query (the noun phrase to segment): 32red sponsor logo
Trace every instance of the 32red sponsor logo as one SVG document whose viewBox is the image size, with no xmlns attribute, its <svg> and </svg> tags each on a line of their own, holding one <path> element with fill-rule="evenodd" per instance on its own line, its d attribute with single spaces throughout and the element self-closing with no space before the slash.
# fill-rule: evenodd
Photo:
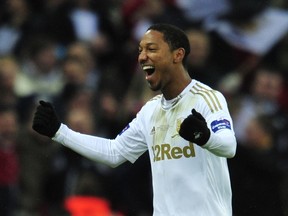
<svg viewBox="0 0 288 216">
<path fill-rule="evenodd" d="M 154 156 L 154 162 L 164 160 L 179 159 L 183 157 L 188 158 L 195 157 L 195 152 L 193 143 L 190 142 L 189 145 L 183 147 L 175 146 L 173 147 L 169 144 L 164 144 L 156 145 L 152 146 L 152 148 Z"/>
</svg>

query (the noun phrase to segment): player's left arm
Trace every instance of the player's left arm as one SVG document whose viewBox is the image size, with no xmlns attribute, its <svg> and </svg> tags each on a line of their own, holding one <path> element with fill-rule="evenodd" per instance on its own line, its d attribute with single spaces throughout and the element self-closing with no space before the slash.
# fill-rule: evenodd
<svg viewBox="0 0 288 216">
<path fill-rule="evenodd" d="M 208 150 L 214 154 L 218 156 L 224 157 L 231 158 L 235 155 L 237 145 L 231 117 L 229 113 L 228 108 L 226 101 L 224 97 L 221 93 L 214 91 L 213 93 L 213 97 L 206 97 L 199 96 L 199 103 L 192 109 L 191 113 L 182 123 L 180 128 L 179 133 L 183 138 L 196 144 Z"/>
<path fill-rule="evenodd" d="M 235 135 L 232 127 L 232 121 L 228 119 L 230 118 L 224 117 L 222 117 L 215 119 L 211 122 L 210 120 L 207 125 L 208 126 L 211 133 L 209 138 L 208 140 L 202 147 L 208 150 L 218 156 L 220 156 L 230 158 L 234 157 L 236 152 L 236 148 L 237 144 Z"/>
</svg>

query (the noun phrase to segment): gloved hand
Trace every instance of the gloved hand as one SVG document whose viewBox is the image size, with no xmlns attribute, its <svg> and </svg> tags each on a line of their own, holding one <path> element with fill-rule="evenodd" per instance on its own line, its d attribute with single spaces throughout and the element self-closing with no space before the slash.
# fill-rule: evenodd
<svg viewBox="0 0 288 216">
<path fill-rule="evenodd" d="M 48 137 L 52 138 L 58 130 L 61 124 L 51 103 L 47 102 L 41 100 L 38 106 L 34 115 L 32 128 L 37 132 L 42 135 L 48 136 Z"/>
<path fill-rule="evenodd" d="M 194 109 L 192 109 L 192 114 L 189 115 L 182 123 L 180 127 L 179 134 L 181 137 L 196 144 L 201 146 L 205 144 L 209 140 L 210 136 L 210 131 L 207 125 L 205 118 L 198 112 Z"/>
</svg>

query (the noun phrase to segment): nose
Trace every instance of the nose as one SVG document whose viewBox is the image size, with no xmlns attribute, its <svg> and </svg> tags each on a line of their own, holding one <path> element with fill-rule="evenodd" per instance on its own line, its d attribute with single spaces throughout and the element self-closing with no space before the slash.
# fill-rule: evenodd
<svg viewBox="0 0 288 216">
<path fill-rule="evenodd" d="M 144 51 L 140 51 L 142 52 L 139 52 L 138 58 L 138 62 L 141 63 L 145 62 L 146 61 L 148 57 L 147 58 L 147 53 Z"/>
</svg>

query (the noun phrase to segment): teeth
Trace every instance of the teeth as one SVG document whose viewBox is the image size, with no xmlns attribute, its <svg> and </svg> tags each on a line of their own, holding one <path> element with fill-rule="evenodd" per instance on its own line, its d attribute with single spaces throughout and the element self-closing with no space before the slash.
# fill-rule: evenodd
<svg viewBox="0 0 288 216">
<path fill-rule="evenodd" d="M 154 66 L 148 65 L 142 67 L 144 71 L 145 70 L 153 70 L 154 68 Z"/>
</svg>

